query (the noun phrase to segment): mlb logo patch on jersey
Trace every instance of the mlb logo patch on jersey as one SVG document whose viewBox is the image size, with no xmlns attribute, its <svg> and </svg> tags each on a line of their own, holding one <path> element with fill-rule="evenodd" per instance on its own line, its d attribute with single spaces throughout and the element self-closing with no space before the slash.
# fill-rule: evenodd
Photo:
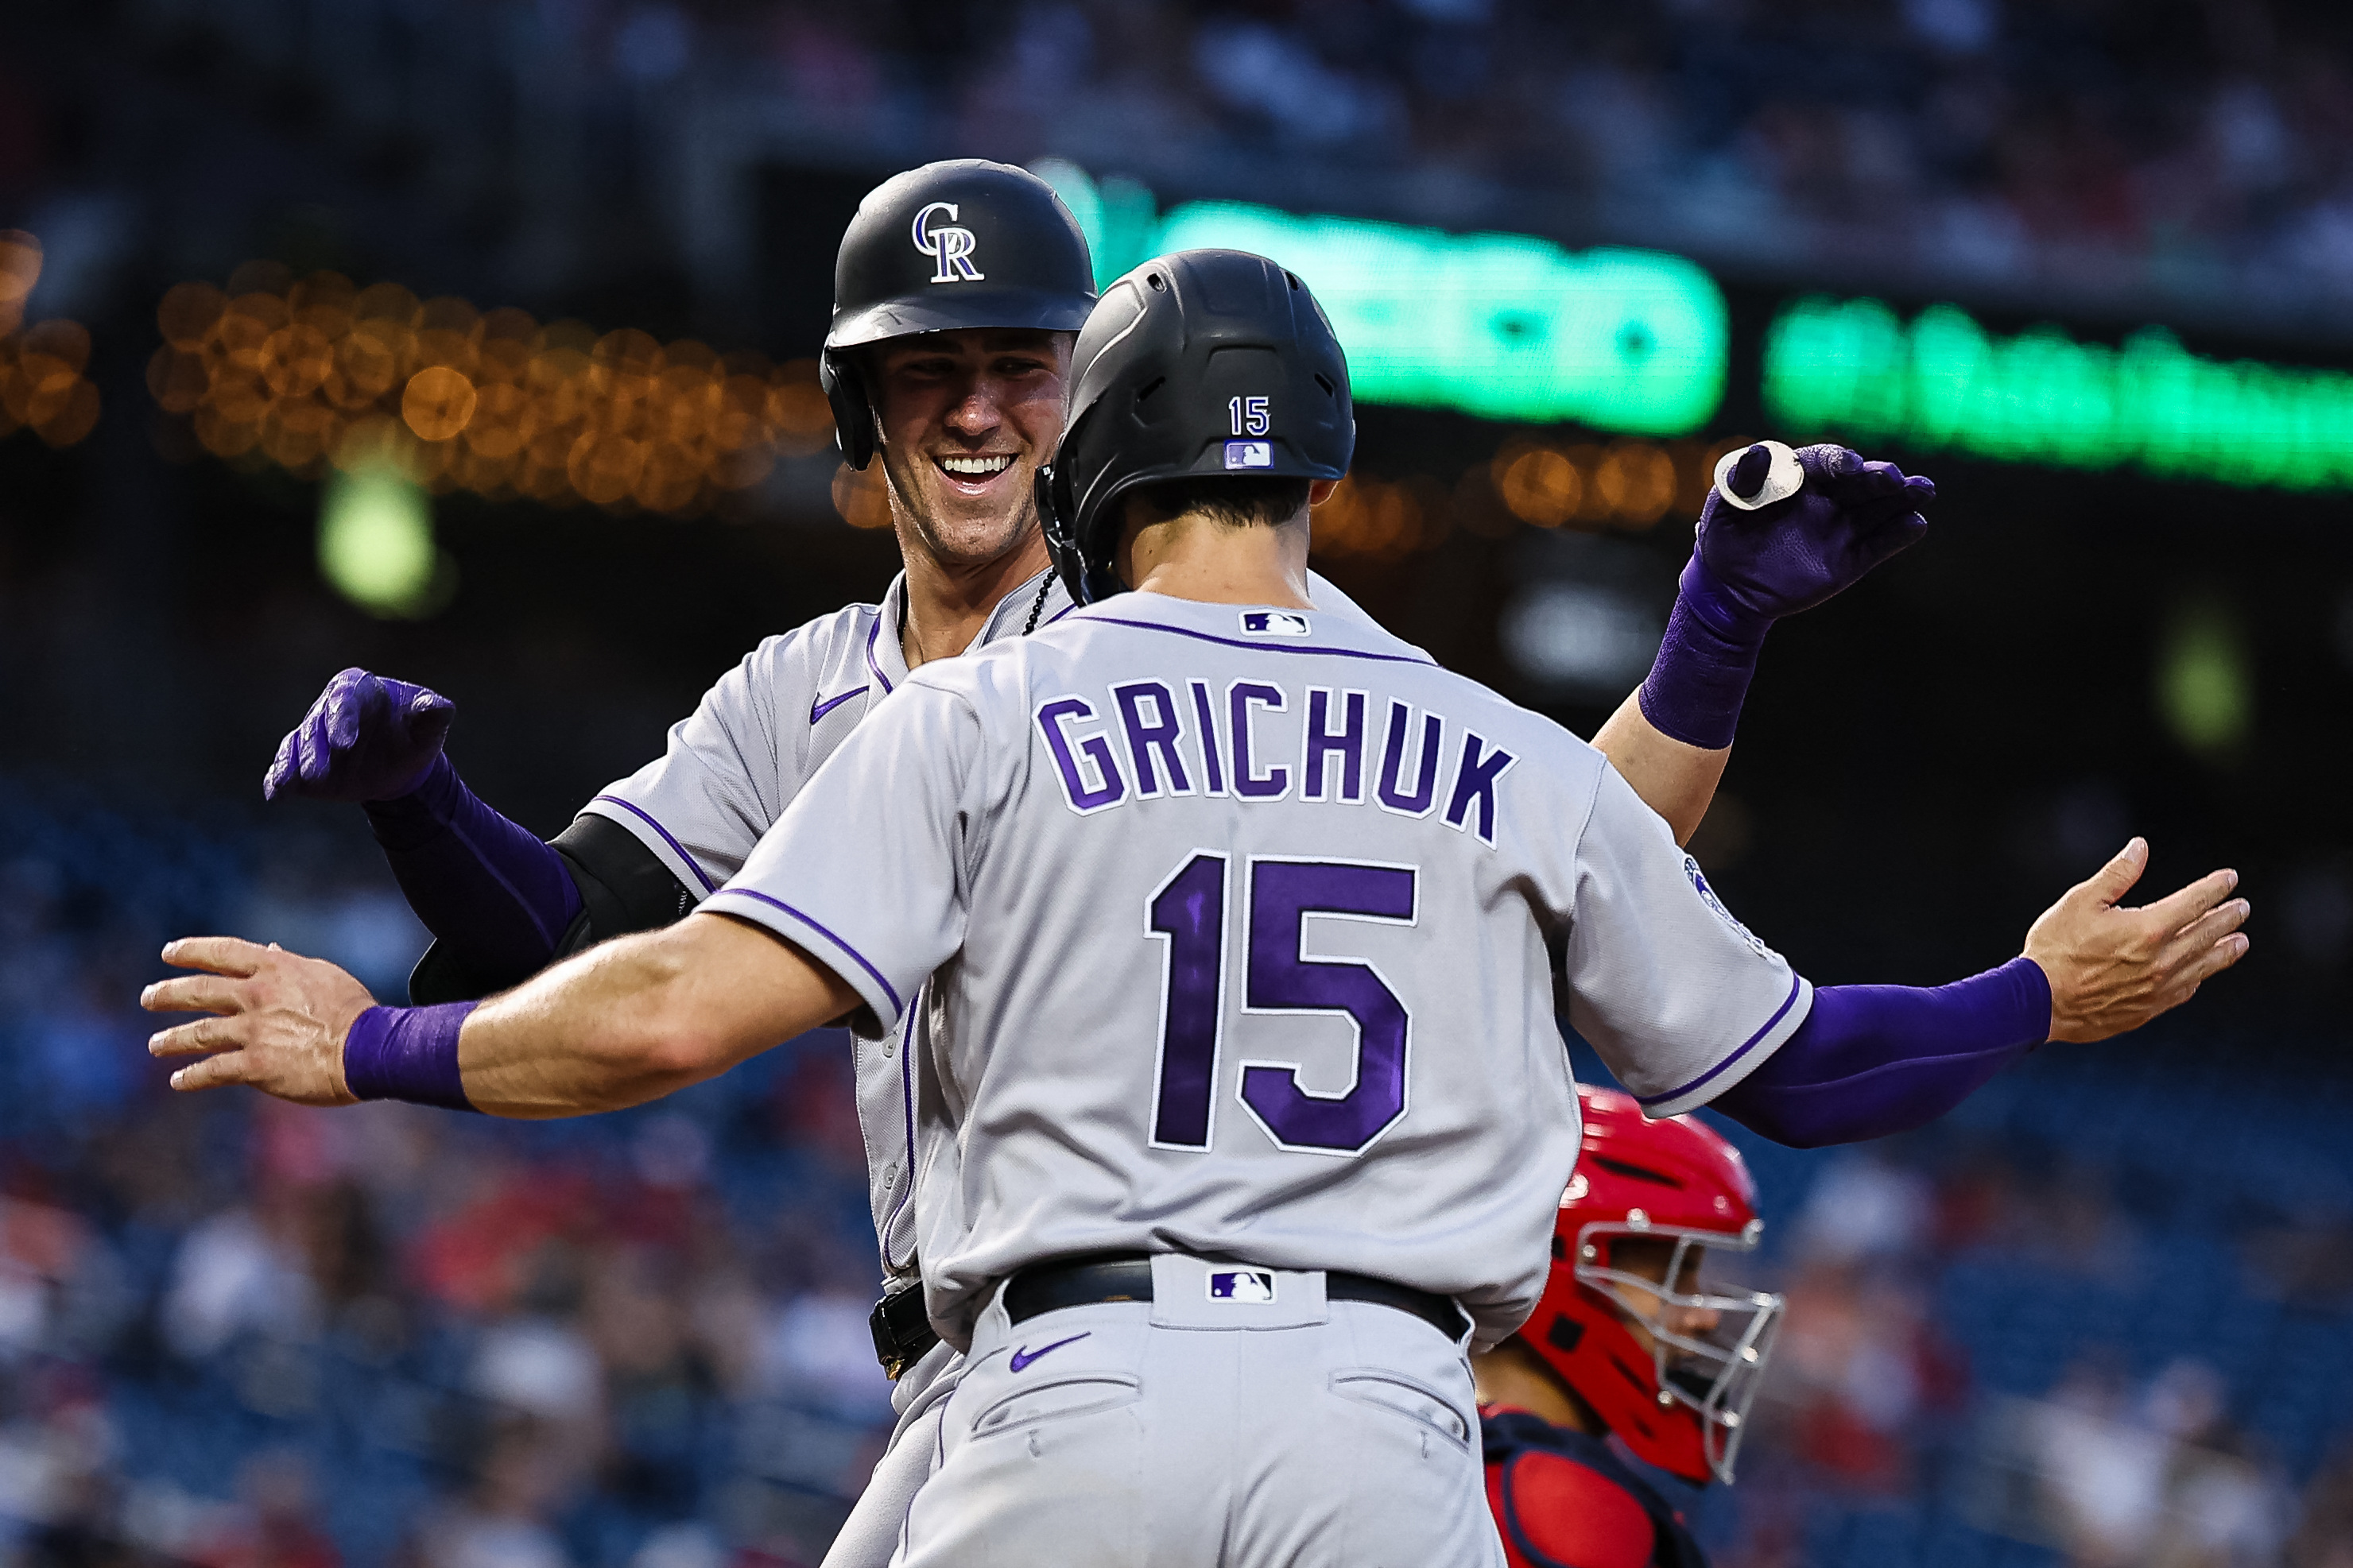
<svg viewBox="0 0 2353 1568">
<path fill-rule="evenodd" d="M 1211 1271 L 1208 1276 L 1208 1297 L 1212 1300 L 1242 1303 L 1270 1303 L 1275 1300 L 1275 1275 L 1270 1271 L 1252 1269 Z"/>
<path fill-rule="evenodd" d="M 1224 467 L 1229 469 L 1269 468 L 1272 461 L 1271 442 L 1246 440 L 1229 440 L 1224 444 Z"/>
<path fill-rule="evenodd" d="M 1240 617 L 1241 629 L 1246 635 L 1303 637 L 1311 634 L 1311 626 L 1306 616 L 1290 611 L 1244 611 Z"/>
</svg>

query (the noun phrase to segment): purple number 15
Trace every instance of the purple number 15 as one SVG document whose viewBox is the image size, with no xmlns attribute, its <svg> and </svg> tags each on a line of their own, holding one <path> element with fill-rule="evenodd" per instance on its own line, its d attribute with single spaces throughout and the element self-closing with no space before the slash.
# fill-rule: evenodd
<svg viewBox="0 0 2353 1568">
<path fill-rule="evenodd" d="M 1339 1013 L 1353 1021 L 1357 1041 L 1355 1082 L 1345 1094 L 1314 1095 L 1301 1088 L 1295 1064 L 1252 1062 L 1243 1066 L 1240 1098 L 1273 1139 L 1284 1148 L 1342 1153 L 1360 1152 L 1404 1113 L 1410 1021 L 1407 1010 L 1372 965 L 1360 960 L 1305 957 L 1305 921 L 1311 914 L 1409 926 L 1416 917 L 1416 872 L 1410 868 L 1344 862 L 1255 859 L 1250 862 L 1245 1005 L 1250 1012 Z M 1209 1144 L 1225 1000 L 1227 858 L 1201 851 L 1164 881 L 1149 901 L 1147 930 L 1166 943 L 1166 968 L 1152 1142 L 1160 1147 L 1206 1149 Z"/>
</svg>

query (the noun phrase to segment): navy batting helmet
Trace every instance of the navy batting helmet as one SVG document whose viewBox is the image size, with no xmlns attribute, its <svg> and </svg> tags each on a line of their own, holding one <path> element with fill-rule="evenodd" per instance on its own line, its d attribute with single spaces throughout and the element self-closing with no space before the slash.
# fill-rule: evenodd
<svg viewBox="0 0 2353 1568">
<path fill-rule="evenodd" d="M 1338 479 L 1345 475 L 1353 451 L 1355 426 L 1345 356 L 1324 314 L 1298 278 L 1264 258 L 1239 251 L 1184 251 L 1147 262 L 1110 285 L 1080 335 L 1074 356 L 1070 414 L 1057 455 L 1037 476 L 1038 506 L 1056 567 L 1079 604 L 1123 591 L 1111 560 L 1119 542 L 1124 492 L 1156 482 L 1208 476 Z"/>
<path fill-rule="evenodd" d="M 1050 185 L 1019 167 L 965 158 L 932 163 L 895 175 L 867 195 L 843 237 L 837 261 L 833 314 L 819 374 L 835 415 L 838 445 L 851 468 L 863 469 L 871 459 L 876 436 L 871 395 L 848 349 L 907 335 L 973 328 L 1080 331 L 1095 299 L 1091 259 L 1082 230 Z"/>
</svg>

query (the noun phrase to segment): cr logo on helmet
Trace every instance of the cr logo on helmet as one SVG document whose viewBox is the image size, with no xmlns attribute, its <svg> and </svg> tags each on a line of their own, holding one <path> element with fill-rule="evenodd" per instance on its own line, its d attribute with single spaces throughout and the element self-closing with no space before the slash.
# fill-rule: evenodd
<svg viewBox="0 0 2353 1568">
<path fill-rule="evenodd" d="M 914 217 L 911 230 L 914 248 L 932 257 L 934 262 L 934 283 L 983 280 L 985 276 L 971 261 L 976 237 L 970 229 L 951 225 L 960 216 L 957 204 L 935 201 L 921 209 Z M 943 213 L 951 224 L 934 226 L 933 217 Z"/>
</svg>

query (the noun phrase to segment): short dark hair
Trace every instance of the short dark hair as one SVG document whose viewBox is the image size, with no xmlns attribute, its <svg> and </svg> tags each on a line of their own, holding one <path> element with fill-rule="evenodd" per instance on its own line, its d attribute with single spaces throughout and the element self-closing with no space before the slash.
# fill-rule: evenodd
<svg viewBox="0 0 2353 1568">
<path fill-rule="evenodd" d="M 1303 478 L 1199 476 L 1141 486 L 1128 493 L 1161 521 L 1189 512 L 1200 512 L 1225 525 L 1237 528 L 1256 525 L 1277 526 L 1288 521 L 1308 505 L 1312 480 Z"/>
</svg>

